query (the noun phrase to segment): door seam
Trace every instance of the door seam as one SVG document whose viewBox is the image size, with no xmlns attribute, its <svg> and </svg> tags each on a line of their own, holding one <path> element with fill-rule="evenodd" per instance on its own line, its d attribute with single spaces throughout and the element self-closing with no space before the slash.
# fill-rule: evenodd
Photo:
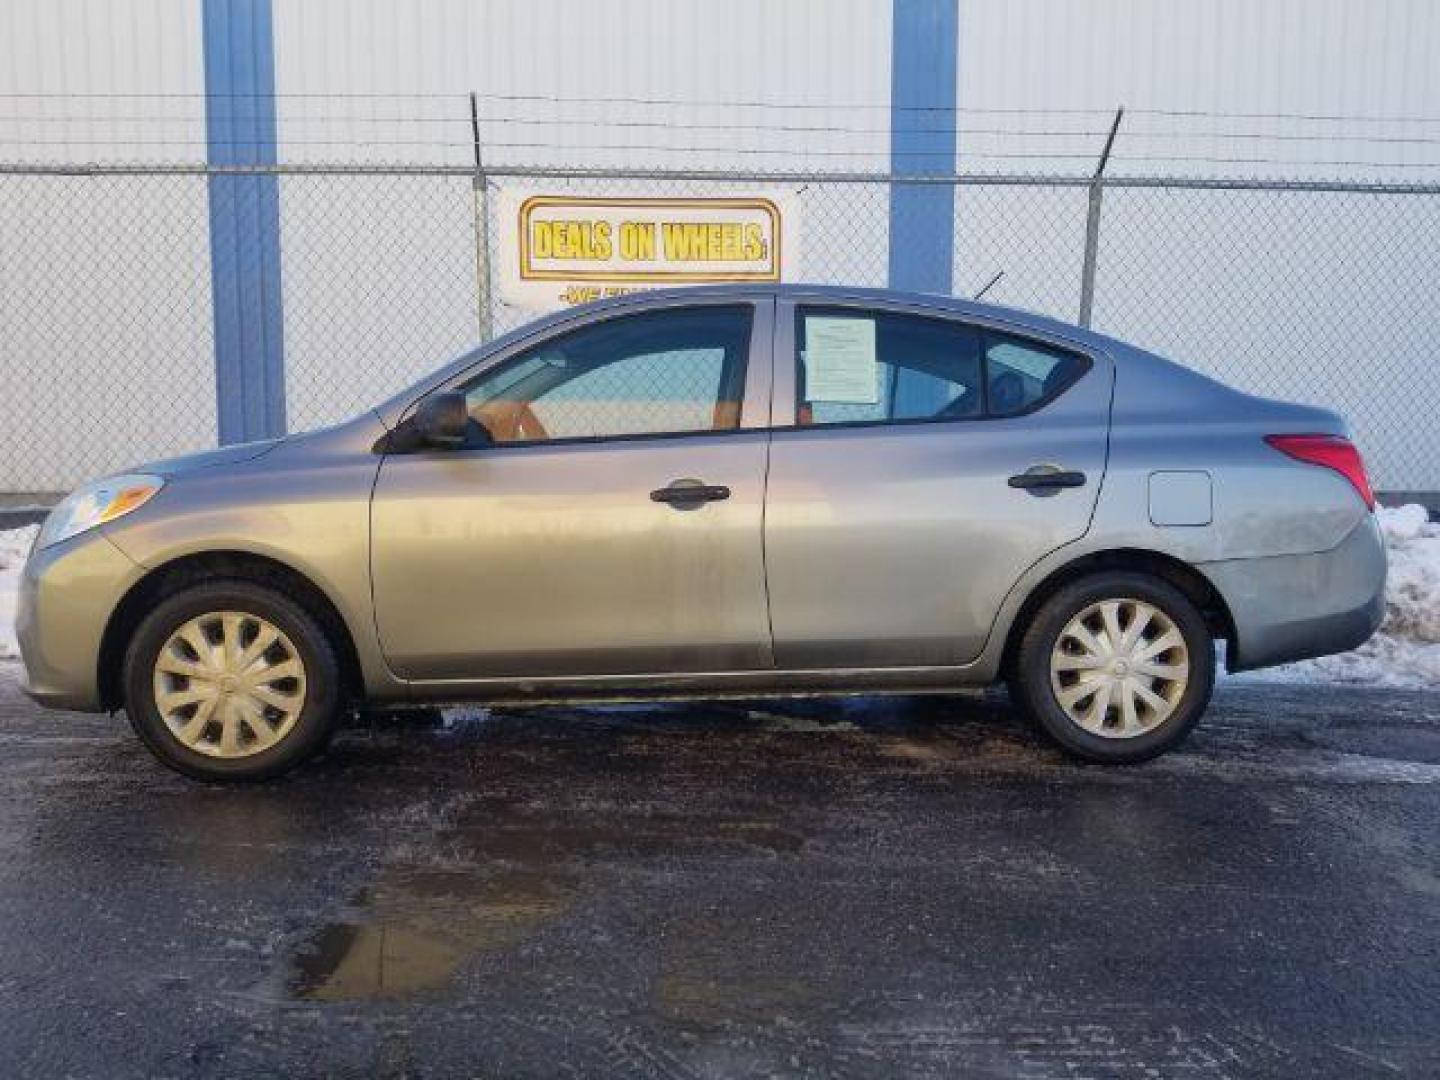
<svg viewBox="0 0 1440 1080">
<path fill-rule="evenodd" d="M 770 645 L 770 669 L 778 670 L 768 563 L 768 530 L 769 484 L 774 438 L 774 405 L 776 370 L 776 338 L 781 305 L 777 297 L 772 295 L 770 316 L 769 373 L 766 412 L 769 428 L 765 434 L 765 457 L 762 481 L 761 533 L 760 538 L 761 547 L 762 577 L 767 631 Z"/>
</svg>

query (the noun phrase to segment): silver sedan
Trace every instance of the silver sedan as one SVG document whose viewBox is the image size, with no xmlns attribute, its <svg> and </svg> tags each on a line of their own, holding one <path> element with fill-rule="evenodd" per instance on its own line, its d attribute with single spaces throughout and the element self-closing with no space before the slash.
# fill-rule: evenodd
<svg viewBox="0 0 1440 1080">
<path fill-rule="evenodd" d="M 788 286 L 690 289 L 626 297 L 544 318 L 463 357 L 379 407 L 335 428 L 165 461 L 83 486 L 51 514 L 23 573 L 18 628 L 30 695 L 43 704 L 80 710 L 125 709 L 137 733 L 164 763 L 199 779 L 250 780 L 275 776 L 321 749 L 342 713 L 362 703 L 535 702 L 729 695 L 940 692 L 1006 680 L 1016 701 L 1069 753 L 1097 762 L 1139 762 L 1177 744 L 1198 721 L 1211 695 L 1219 639 L 1232 671 L 1346 650 L 1366 640 L 1382 619 L 1385 558 L 1366 475 L 1341 418 L 1324 410 L 1251 397 L 1125 343 L 1030 314 L 943 298 L 861 290 Z"/>
</svg>

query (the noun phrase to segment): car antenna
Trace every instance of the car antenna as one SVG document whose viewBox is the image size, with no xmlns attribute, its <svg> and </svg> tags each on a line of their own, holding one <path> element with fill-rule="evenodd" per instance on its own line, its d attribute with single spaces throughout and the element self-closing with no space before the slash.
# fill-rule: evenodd
<svg viewBox="0 0 1440 1080">
<path fill-rule="evenodd" d="M 1005 272 L 1000 270 L 971 298 L 978 301 L 982 299 L 989 290 L 1003 278 Z"/>
</svg>

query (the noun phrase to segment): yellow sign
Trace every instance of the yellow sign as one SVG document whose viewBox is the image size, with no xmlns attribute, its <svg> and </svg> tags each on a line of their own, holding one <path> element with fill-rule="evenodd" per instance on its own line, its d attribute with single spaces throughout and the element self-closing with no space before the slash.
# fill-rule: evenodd
<svg viewBox="0 0 1440 1080">
<path fill-rule="evenodd" d="M 732 282 L 777 282 L 792 269 L 794 222 L 783 194 L 743 197 L 692 198 L 548 195 L 502 190 L 500 197 L 500 299 L 513 305 L 547 310 L 641 289 L 684 284 Z"/>
</svg>

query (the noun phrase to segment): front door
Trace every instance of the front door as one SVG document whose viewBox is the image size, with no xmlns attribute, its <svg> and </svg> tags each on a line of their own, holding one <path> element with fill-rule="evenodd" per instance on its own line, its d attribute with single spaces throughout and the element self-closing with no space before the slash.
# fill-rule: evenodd
<svg viewBox="0 0 1440 1080">
<path fill-rule="evenodd" d="M 374 600 L 379 633 L 387 661 L 400 677 L 423 680 L 749 670 L 772 666 L 761 541 L 767 444 L 766 417 L 743 415 L 752 398 L 763 408 L 769 391 L 770 300 L 757 304 L 694 304 L 614 316 L 524 347 L 457 384 L 466 393 L 471 418 L 489 432 L 463 448 L 387 455 L 378 477 L 372 510 Z"/>
<path fill-rule="evenodd" d="M 1024 571 L 1048 552 L 1086 533 L 1106 465 L 1112 369 L 1107 358 L 930 313 L 842 306 L 784 306 L 777 312 L 775 406 L 765 534 L 776 664 L 786 668 L 962 665 L 980 654 L 1002 600 Z"/>
</svg>

